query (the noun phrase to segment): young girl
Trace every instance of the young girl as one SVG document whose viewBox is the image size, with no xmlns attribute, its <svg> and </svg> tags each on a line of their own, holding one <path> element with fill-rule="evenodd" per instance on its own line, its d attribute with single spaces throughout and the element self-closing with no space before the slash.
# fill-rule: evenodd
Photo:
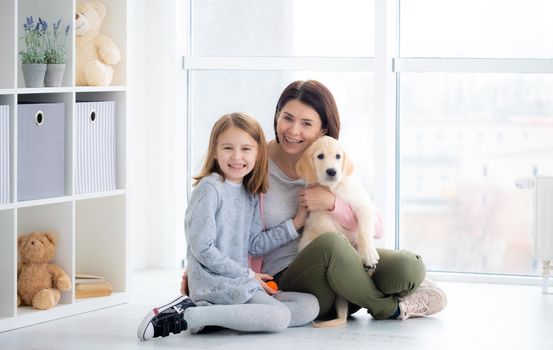
<svg viewBox="0 0 553 350">
<path fill-rule="evenodd" d="M 195 189 L 187 209 L 185 220 L 185 230 L 188 246 L 188 271 L 190 298 L 184 295 L 165 305 L 154 309 L 145 316 L 138 330 L 138 337 L 143 340 L 178 333 L 187 329 L 194 333 L 206 326 L 219 326 L 241 331 L 278 331 L 291 326 L 303 325 L 314 320 L 319 311 L 317 299 L 309 294 L 290 292 L 276 293 L 263 282 L 272 279 L 271 275 L 254 273 L 248 266 L 248 253 L 258 257 L 298 237 L 297 230 L 304 225 L 307 212 L 299 209 L 297 216 L 269 230 L 263 231 L 260 213 L 259 194 L 268 191 L 268 163 L 266 139 L 260 126 L 253 118 L 241 113 L 223 115 L 212 128 L 207 157 L 201 172 L 195 179 Z"/>
</svg>

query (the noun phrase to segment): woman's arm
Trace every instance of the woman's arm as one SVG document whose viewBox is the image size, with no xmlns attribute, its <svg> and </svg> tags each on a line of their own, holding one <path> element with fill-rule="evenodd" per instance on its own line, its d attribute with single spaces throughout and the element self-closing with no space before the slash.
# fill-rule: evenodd
<svg viewBox="0 0 553 350">
<path fill-rule="evenodd" d="M 336 197 L 335 205 L 333 210 L 329 211 L 333 218 L 343 227 L 352 232 L 356 232 L 358 230 L 358 226 L 357 219 L 351 208 L 349 204 L 338 197 Z"/>
<path fill-rule="evenodd" d="M 320 210 L 325 210 L 329 211 L 333 218 L 343 227 L 349 231 L 356 232 L 358 228 L 357 218 L 353 212 L 350 205 L 324 187 L 319 185 L 314 186 L 300 191 L 300 205 L 306 206 L 309 211 Z M 375 238 L 378 239 L 382 237 L 384 232 L 383 223 L 381 212 L 377 208 L 377 213 L 375 233 Z"/>
<path fill-rule="evenodd" d="M 308 188 L 302 189 L 299 194 L 300 206 L 304 206 L 309 211 L 325 210 L 329 212 L 338 223 L 349 231 L 353 232 L 357 231 L 357 220 L 350 206 L 325 187 L 319 185 L 315 185 Z"/>
</svg>

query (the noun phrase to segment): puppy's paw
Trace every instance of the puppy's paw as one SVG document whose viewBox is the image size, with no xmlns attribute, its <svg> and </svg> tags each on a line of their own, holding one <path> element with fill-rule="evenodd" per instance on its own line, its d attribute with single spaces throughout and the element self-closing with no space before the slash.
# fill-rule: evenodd
<svg viewBox="0 0 553 350">
<path fill-rule="evenodd" d="M 372 249 L 367 252 L 367 253 L 363 258 L 363 263 L 369 273 L 373 274 L 372 273 L 376 267 L 376 265 L 379 261 L 379 257 L 378 253 L 376 249 Z"/>
<path fill-rule="evenodd" d="M 371 266 L 367 266 L 365 265 L 364 267 L 368 275 L 372 277 L 373 276 L 376 269 L 376 265 Z"/>
</svg>

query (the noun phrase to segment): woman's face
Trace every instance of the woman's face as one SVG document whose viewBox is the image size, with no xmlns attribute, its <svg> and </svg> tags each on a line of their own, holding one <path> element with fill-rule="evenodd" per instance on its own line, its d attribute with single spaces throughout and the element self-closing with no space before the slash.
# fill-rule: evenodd
<svg viewBox="0 0 553 350">
<path fill-rule="evenodd" d="M 318 113 L 310 106 L 298 100 L 289 100 L 283 107 L 278 115 L 276 131 L 282 150 L 289 155 L 300 155 L 318 138 L 324 135 L 327 131 L 322 129 L 322 122 Z"/>
</svg>

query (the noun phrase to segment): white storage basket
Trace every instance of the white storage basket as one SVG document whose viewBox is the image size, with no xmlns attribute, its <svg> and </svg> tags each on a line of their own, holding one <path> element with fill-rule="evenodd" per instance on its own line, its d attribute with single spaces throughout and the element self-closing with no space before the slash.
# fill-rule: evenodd
<svg viewBox="0 0 553 350">
<path fill-rule="evenodd" d="M 108 191 L 116 189 L 116 158 L 115 105 L 115 101 L 103 101 L 101 102 L 76 102 L 76 173 L 75 190 L 77 194 L 89 193 L 103 191 Z"/>
<path fill-rule="evenodd" d="M 22 201 L 45 198 L 60 197 L 65 195 L 65 103 L 18 104 L 18 147 L 17 151 L 18 163 L 18 173 L 17 200 Z"/>
</svg>

